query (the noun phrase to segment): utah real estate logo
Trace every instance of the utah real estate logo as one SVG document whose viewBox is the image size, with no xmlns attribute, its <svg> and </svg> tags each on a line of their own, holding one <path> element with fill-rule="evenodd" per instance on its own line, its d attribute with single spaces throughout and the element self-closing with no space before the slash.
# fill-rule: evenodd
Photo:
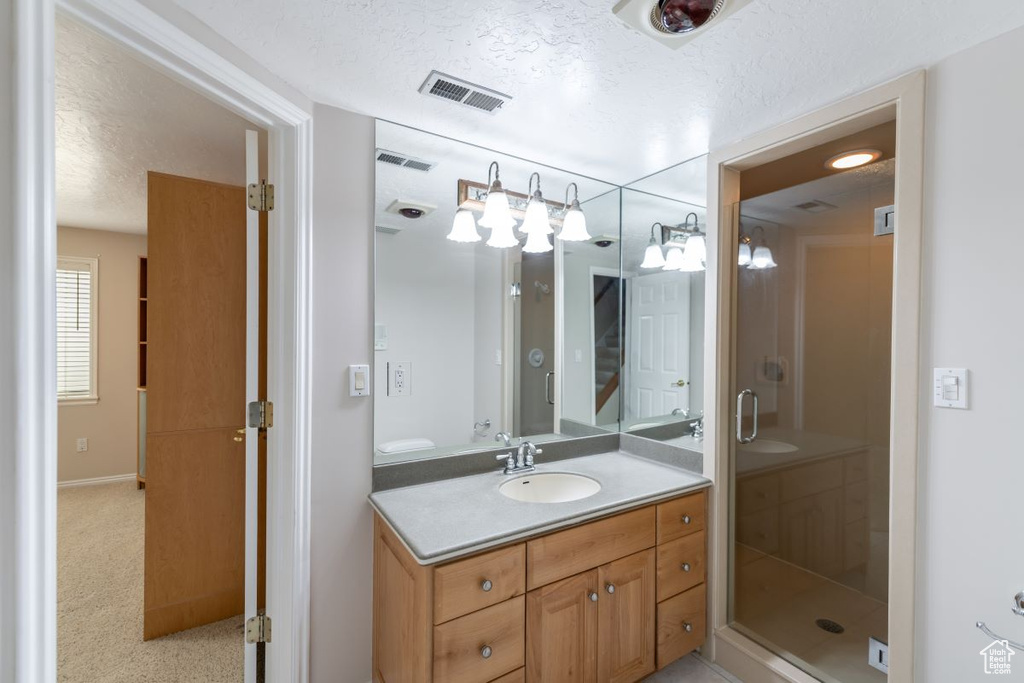
<svg viewBox="0 0 1024 683">
<path fill-rule="evenodd" d="M 1017 653 L 1010 648 L 1007 640 L 996 640 L 979 652 L 983 658 L 984 668 L 984 674 L 1003 675 L 1007 675 L 1011 674 L 1011 658 Z"/>
</svg>

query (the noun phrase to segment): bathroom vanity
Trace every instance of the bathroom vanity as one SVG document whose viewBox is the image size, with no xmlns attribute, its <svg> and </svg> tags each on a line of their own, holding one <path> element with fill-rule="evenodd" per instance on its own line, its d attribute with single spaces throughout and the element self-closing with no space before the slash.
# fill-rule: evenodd
<svg viewBox="0 0 1024 683">
<path fill-rule="evenodd" d="M 414 682 L 476 683 L 526 681 L 637 681 L 701 646 L 705 640 L 707 480 L 694 474 L 623 453 L 607 453 L 540 465 L 535 476 L 553 472 L 573 472 L 601 481 L 601 491 L 583 500 L 555 504 L 522 502 L 500 495 L 498 487 L 512 478 L 501 473 L 478 475 L 374 493 L 370 498 L 376 510 L 374 533 L 374 680 L 379 683 Z"/>
</svg>

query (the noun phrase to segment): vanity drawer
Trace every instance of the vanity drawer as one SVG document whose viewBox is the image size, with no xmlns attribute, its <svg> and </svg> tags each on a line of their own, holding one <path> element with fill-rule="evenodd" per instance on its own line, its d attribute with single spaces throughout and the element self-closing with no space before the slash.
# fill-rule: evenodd
<svg viewBox="0 0 1024 683">
<path fill-rule="evenodd" d="M 706 619 L 706 586 L 702 584 L 659 604 L 657 610 L 656 662 L 659 670 L 703 645 L 705 639 Z"/>
<path fill-rule="evenodd" d="M 868 476 L 868 460 L 867 453 L 860 453 L 849 456 L 844 459 L 844 483 L 850 483 L 867 480 Z"/>
<path fill-rule="evenodd" d="M 657 550 L 657 599 L 661 601 L 704 582 L 706 570 L 705 553 L 705 532 L 702 531 L 659 546 Z"/>
<path fill-rule="evenodd" d="M 820 462 L 798 466 L 781 473 L 781 502 L 787 502 L 813 495 L 825 491 L 841 487 L 843 483 L 843 462 L 839 460 L 828 460 Z"/>
<path fill-rule="evenodd" d="M 439 624 L 501 602 L 525 592 L 525 543 L 479 555 L 438 567 L 434 574 L 434 623 Z"/>
<path fill-rule="evenodd" d="M 738 517 L 736 527 L 736 541 L 740 543 L 767 554 L 776 554 L 779 549 L 779 509 L 776 508 Z"/>
<path fill-rule="evenodd" d="M 531 590 L 654 546 L 656 537 L 655 507 L 651 506 L 527 541 L 527 589 Z"/>
<path fill-rule="evenodd" d="M 737 479 L 736 483 L 737 491 L 736 495 L 737 507 L 737 514 L 741 516 L 779 505 L 780 495 L 780 482 L 778 473 L 769 475 Z"/>
<path fill-rule="evenodd" d="M 869 493 L 867 481 L 847 485 L 844 490 L 844 521 L 848 523 L 868 517 L 868 497 Z"/>
<path fill-rule="evenodd" d="M 657 505 L 658 517 L 658 543 L 664 543 L 705 529 L 706 511 L 706 492 L 701 492 Z"/>
<path fill-rule="evenodd" d="M 507 601 L 434 627 L 434 639 L 433 680 L 448 683 L 486 683 L 525 666 L 525 596 L 519 596 Z"/>
<path fill-rule="evenodd" d="M 520 669 L 494 680 L 490 683 L 525 683 L 525 668 L 520 668 Z"/>
</svg>

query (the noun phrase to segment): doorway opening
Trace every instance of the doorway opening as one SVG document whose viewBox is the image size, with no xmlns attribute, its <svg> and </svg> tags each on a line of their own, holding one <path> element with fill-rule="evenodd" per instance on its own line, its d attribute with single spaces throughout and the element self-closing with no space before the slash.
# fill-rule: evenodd
<svg viewBox="0 0 1024 683">
<path fill-rule="evenodd" d="M 65 681 L 167 679 L 242 680 L 247 658 L 244 633 L 247 591 L 254 591 L 259 608 L 265 607 L 266 432 L 244 429 L 247 381 L 256 380 L 260 397 L 266 397 L 266 296 L 267 223 L 265 213 L 259 223 L 260 250 L 253 248 L 246 210 L 247 132 L 258 127 L 139 60 L 129 51 L 64 15 L 57 15 L 55 35 L 58 348 L 57 559 L 58 679 Z M 246 431 L 258 436 L 258 482 L 251 478 Z M 249 567 L 247 526 L 257 530 L 258 572 Z M 259 271 L 258 300 L 254 309 L 250 273 Z M 267 159 L 251 159 L 266 176 Z M 247 503 L 260 519 L 247 521 Z M 266 152 L 266 131 L 257 132 Z"/>
</svg>

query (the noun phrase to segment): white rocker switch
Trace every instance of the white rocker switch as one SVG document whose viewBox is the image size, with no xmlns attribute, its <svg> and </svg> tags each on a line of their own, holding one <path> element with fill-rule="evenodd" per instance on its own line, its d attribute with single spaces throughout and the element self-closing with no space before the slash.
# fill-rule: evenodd
<svg viewBox="0 0 1024 683">
<path fill-rule="evenodd" d="M 938 407 L 962 409 L 967 409 L 968 387 L 968 373 L 967 369 L 947 368 L 934 368 L 934 405 Z"/>
</svg>

